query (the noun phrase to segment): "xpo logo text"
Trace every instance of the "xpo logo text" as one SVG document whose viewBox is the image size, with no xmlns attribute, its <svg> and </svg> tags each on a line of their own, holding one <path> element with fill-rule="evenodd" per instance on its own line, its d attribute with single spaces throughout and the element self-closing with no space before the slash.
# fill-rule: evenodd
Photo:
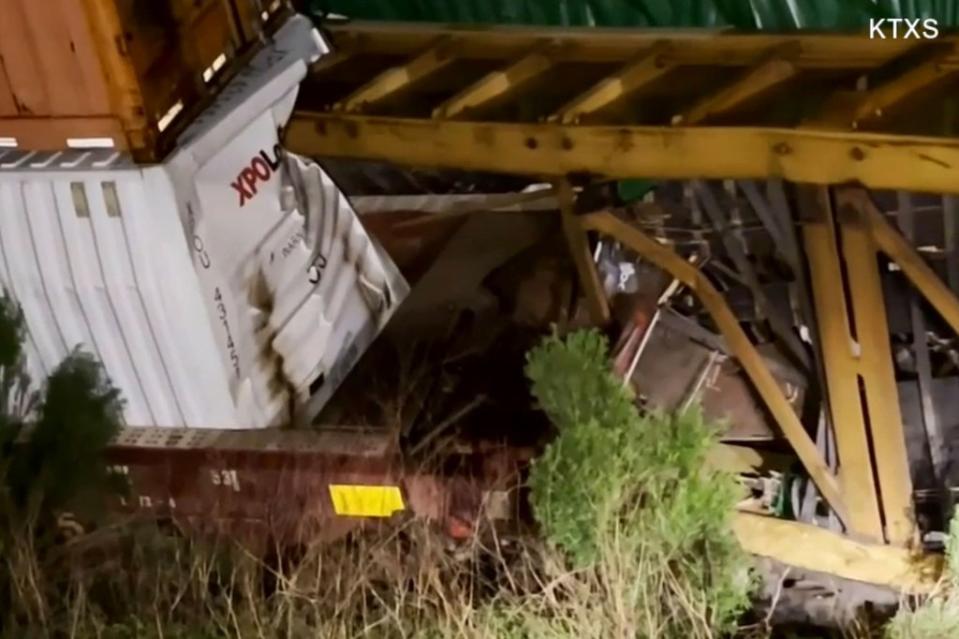
<svg viewBox="0 0 959 639">
<path fill-rule="evenodd" d="M 938 23 L 936 19 L 930 18 L 923 19 L 889 18 L 871 18 L 869 25 L 869 39 L 911 39 L 924 40 L 936 39 L 939 35 Z"/>
</svg>

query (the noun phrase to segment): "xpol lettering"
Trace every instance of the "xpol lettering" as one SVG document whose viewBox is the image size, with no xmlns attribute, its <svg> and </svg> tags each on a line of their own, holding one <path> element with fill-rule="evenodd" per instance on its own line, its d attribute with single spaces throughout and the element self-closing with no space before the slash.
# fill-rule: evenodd
<svg viewBox="0 0 959 639">
<path fill-rule="evenodd" d="M 258 155 L 254 156 L 240 172 L 235 181 L 231 183 L 231 187 L 239 193 L 239 206 L 244 206 L 246 202 L 254 197 L 258 191 L 258 184 L 267 182 L 280 166 L 280 159 L 281 149 L 279 145 L 274 145 L 272 158 L 265 150 L 261 150 Z"/>
</svg>

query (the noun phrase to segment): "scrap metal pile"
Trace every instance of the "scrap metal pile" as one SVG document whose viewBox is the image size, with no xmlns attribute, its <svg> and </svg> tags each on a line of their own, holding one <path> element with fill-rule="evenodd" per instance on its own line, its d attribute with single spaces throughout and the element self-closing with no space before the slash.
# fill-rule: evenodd
<svg viewBox="0 0 959 639">
<path fill-rule="evenodd" d="M 929 100 L 958 67 L 954 41 L 869 40 L 857 34 L 789 34 L 580 29 L 484 28 L 358 23 L 316 25 L 277 2 L 260 14 L 225 8 L 170 17 L 179 32 L 219 34 L 189 42 L 229 43 L 178 57 L 173 69 L 159 69 L 164 33 L 142 30 L 111 2 L 90 16 L 77 55 L 102 85 L 83 114 L 64 99 L 48 114 L 25 73 L 13 78 L 0 158 L 0 283 L 25 311 L 29 372 L 39 380 L 76 344 L 96 354 L 126 398 L 126 428 L 109 452 L 111 469 L 130 480 L 124 508 L 256 541 L 334 539 L 359 526 L 411 513 L 436 521 L 456 539 L 472 535 L 489 519 L 504 527 L 523 523 L 522 467 L 549 436 L 550 424 L 531 406 L 521 368 L 525 351 L 547 330 L 595 326 L 610 337 L 612 365 L 645 409 L 680 410 L 697 401 L 724 430 L 713 460 L 743 478 L 743 499 L 733 521 L 740 541 L 752 553 L 801 569 L 906 590 L 927 588 L 958 478 L 953 441 L 959 424 L 959 247 L 957 243 L 955 114 L 946 100 Z M 33 111 L 64 126 L 42 130 Z M 112 94 L 125 97 L 120 111 L 108 110 Z M 71 123 L 83 128 L 78 137 L 61 135 Z"/>
</svg>

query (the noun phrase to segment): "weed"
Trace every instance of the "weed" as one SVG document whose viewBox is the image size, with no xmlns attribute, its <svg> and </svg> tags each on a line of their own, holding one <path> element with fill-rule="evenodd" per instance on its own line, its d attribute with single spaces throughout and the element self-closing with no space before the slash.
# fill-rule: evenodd
<svg viewBox="0 0 959 639">
<path fill-rule="evenodd" d="M 548 542 L 567 553 L 575 576 L 565 575 L 558 583 L 567 590 L 564 597 L 553 596 L 564 616 L 547 615 L 560 634 L 592 630 L 600 636 L 663 637 L 706 637 L 730 631 L 748 603 L 751 584 L 746 557 L 733 537 L 729 523 L 738 490 L 733 477 L 708 469 L 705 459 L 717 436 L 697 408 L 675 415 L 639 414 L 626 387 L 608 368 L 605 339 L 596 331 L 579 331 L 562 339 L 553 335 L 530 354 L 527 369 L 537 400 L 558 427 L 559 434 L 534 464 L 530 474 L 533 509 Z"/>
<path fill-rule="evenodd" d="M 745 559 L 728 530 L 734 490 L 731 478 L 708 470 L 703 461 L 715 435 L 697 411 L 677 415 L 639 414 L 606 363 L 605 343 L 595 332 L 576 333 L 564 340 L 552 336 L 530 354 L 527 369 L 536 398 L 557 426 L 558 436 L 531 470 L 532 502 L 545 539 L 502 539 L 489 524 L 470 542 L 450 554 L 449 542 L 426 522 L 408 521 L 364 529 L 338 542 L 312 546 L 293 557 L 279 548 L 272 562 L 238 544 L 213 537 L 175 535 L 150 522 L 101 518 L 101 500 L 109 489 L 99 455 L 119 423 L 121 400 L 95 361 L 77 352 L 68 357 L 36 391 L 23 371 L 22 320 L 16 307 L 0 297 L 0 383 L 2 387 L 0 465 L 0 638 L 58 637 L 112 639 L 295 639 L 301 637 L 399 639 L 569 639 L 714 637 L 732 629 L 747 600 L 749 585 Z M 55 518 L 66 509 L 98 522 L 95 528 L 70 540 L 56 539 Z"/>
<path fill-rule="evenodd" d="M 950 523 L 946 546 L 946 558 L 945 573 L 935 592 L 917 606 L 904 604 L 887 626 L 885 632 L 887 639 L 950 639 L 959 636 L 959 516 L 954 515 Z"/>
</svg>

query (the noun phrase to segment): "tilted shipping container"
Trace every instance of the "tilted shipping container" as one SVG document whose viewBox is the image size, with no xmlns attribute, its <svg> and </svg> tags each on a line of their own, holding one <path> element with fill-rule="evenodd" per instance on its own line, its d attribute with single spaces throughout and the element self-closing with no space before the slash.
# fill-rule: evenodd
<svg viewBox="0 0 959 639">
<path fill-rule="evenodd" d="M 364 230 L 350 204 L 319 165 L 281 149 L 277 133 L 289 117 L 307 65 L 325 52 L 325 45 L 308 20 L 297 16 L 231 81 L 212 106 L 183 133 L 174 152 L 164 164 L 138 167 L 116 152 L 101 150 L 34 153 L 11 150 L 0 155 L 0 283 L 21 305 L 26 319 L 28 368 L 38 381 L 77 345 L 98 357 L 127 400 L 125 419 L 129 425 L 244 428 L 273 426 L 316 414 L 407 293 L 407 285 L 387 255 Z"/>
</svg>

